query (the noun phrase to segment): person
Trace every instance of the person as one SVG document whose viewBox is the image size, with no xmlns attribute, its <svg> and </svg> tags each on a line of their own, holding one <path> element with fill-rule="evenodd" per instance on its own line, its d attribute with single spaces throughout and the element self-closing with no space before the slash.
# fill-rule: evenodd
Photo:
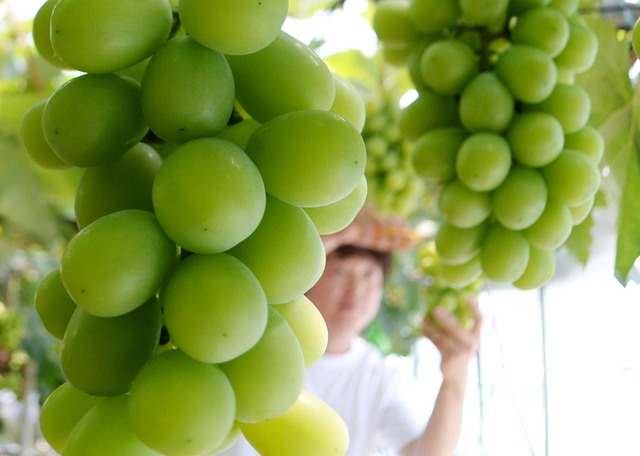
<svg viewBox="0 0 640 456">
<path fill-rule="evenodd" d="M 453 316 L 443 309 L 435 309 L 436 322 L 424 319 L 421 332 L 435 345 L 440 354 L 441 383 L 434 404 L 428 401 L 415 377 L 398 368 L 373 345 L 360 335 L 376 317 L 382 301 L 385 279 L 391 263 L 391 252 L 411 246 L 415 240 L 403 220 L 392 217 L 378 217 L 364 210 L 348 227 L 338 233 L 323 236 L 327 259 L 323 275 L 305 295 L 316 305 L 325 320 L 328 331 L 328 344 L 324 355 L 307 369 L 305 388 L 327 402 L 343 419 L 349 431 L 350 439 L 347 456 L 369 456 L 382 450 L 403 456 L 450 456 L 454 454 L 462 430 L 463 410 L 469 366 L 479 346 L 482 316 L 476 303 L 471 303 L 475 321 L 471 330 L 464 330 Z M 237 455 L 254 454 L 246 442 L 237 444 L 237 449 L 222 454 Z M 244 445 L 244 453 L 238 449 Z"/>
</svg>

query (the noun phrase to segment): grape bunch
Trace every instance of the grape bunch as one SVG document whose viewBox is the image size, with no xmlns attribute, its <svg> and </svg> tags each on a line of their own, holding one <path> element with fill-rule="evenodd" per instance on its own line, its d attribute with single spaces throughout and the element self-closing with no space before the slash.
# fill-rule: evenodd
<svg viewBox="0 0 640 456">
<path fill-rule="evenodd" d="M 449 265 L 451 282 L 458 270 L 460 283 L 472 269 L 489 280 L 523 289 L 535 289 L 549 281 L 555 270 L 555 251 L 565 243 L 574 227 L 589 215 L 602 178 L 598 167 L 604 151 L 603 137 L 588 123 L 591 107 L 590 95 L 575 81 L 575 76 L 588 70 L 594 62 L 598 48 L 598 38 L 578 14 L 578 0 L 517 0 L 481 1 L 424 0 L 392 1 L 386 0 L 378 4 L 373 21 L 374 28 L 382 44 L 394 50 L 394 60 L 402 56 L 418 95 L 399 115 L 398 125 L 402 133 L 412 144 L 412 159 L 416 172 L 427 181 L 439 185 L 438 207 L 443 219 L 435 239 L 439 258 Z"/>
<path fill-rule="evenodd" d="M 59 266 L 47 275 L 36 290 L 35 306 L 44 327 L 61 342 L 61 367 L 67 381 L 48 397 L 41 408 L 41 431 L 53 448 L 64 456 L 137 455 L 214 455 L 231 445 L 241 433 L 263 455 L 344 454 L 348 440 L 345 424 L 329 406 L 303 389 L 304 372 L 326 349 L 327 329 L 319 312 L 303 294 L 317 282 L 324 268 L 325 254 L 320 234 L 340 230 L 354 219 L 366 197 L 363 99 L 354 86 L 337 76 L 311 49 L 282 30 L 289 1 L 249 2 L 194 0 L 132 2 L 128 0 L 47 0 L 35 15 L 33 35 L 39 53 L 53 63 L 75 71 L 48 98 L 32 106 L 24 115 L 19 131 L 26 150 L 35 163 L 50 169 L 80 168 L 82 175 L 74 198 L 78 231 L 65 247 Z M 272 439 L 273 434 L 287 435 L 287 439 Z"/>
<path fill-rule="evenodd" d="M 366 119 L 362 133 L 365 142 L 367 154 L 367 163 L 365 171 L 368 188 L 368 200 L 382 214 L 391 214 L 410 218 L 429 196 L 424 180 L 415 173 L 410 154 L 411 150 L 409 144 L 404 139 L 397 126 L 398 102 L 391 94 L 382 89 L 379 95 L 371 95 L 371 99 L 366 104 Z"/>
</svg>

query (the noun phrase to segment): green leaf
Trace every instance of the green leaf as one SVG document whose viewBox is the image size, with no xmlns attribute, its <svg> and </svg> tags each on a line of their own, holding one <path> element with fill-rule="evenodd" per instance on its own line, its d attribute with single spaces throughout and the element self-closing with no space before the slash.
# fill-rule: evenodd
<svg viewBox="0 0 640 456">
<path fill-rule="evenodd" d="M 637 153 L 630 153 L 628 156 L 626 179 L 624 185 L 619 209 L 617 247 L 615 265 L 615 275 L 617 279 L 621 284 L 626 285 L 632 267 L 640 254 L 640 161 Z"/>
</svg>

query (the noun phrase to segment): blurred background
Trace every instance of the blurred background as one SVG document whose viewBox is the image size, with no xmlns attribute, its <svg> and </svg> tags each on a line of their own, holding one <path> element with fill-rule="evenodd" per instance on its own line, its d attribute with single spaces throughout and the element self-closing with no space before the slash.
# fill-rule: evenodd
<svg viewBox="0 0 640 456">
<path fill-rule="evenodd" d="M 582 1 L 580 10 L 600 39 L 600 50 L 593 68 L 579 78 L 589 91 L 594 106 L 590 123 L 603 132 L 608 146 L 602 164 L 603 184 L 591 216 L 575 229 L 567 245 L 558 251 L 555 276 L 545 287 L 528 291 L 480 281 L 466 292 L 476 293 L 485 316 L 485 333 L 470 381 L 463 438 L 457 456 L 542 455 L 546 456 L 593 455 L 637 456 L 640 452 L 637 430 L 640 426 L 640 274 L 632 264 L 640 251 L 640 226 L 634 222 L 640 210 L 640 188 L 634 179 L 639 170 L 628 166 L 637 160 L 637 63 L 627 35 L 640 13 L 637 1 Z M 34 50 L 30 24 L 42 0 L 0 0 L 0 455 L 53 455 L 38 433 L 37 416 L 42 400 L 63 381 L 58 358 L 58 342 L 44 331 L 32 306 L 37 283 L 58 264 L 63 247 L 75 232 L 73 198 L 80 174 L 78 170 L 49 171 L 32 164 L 17 137 L 23 112 L 36 101 L 45 98 L 70 75 L 42 60 Z M 430 384 L 432 395 L 437 391 L 437 354 L 429 344 L 416 338 L 413 323 L 430 296 L 423 289 L 434 284 L 428 260 L 434 255 L 430 241 L 440 219 L 432 201 L 435 190 L 417 181 L 404 164 L 407 148 L 393 123 L 398 111 L 416 96 L 404 68 L 387 60 L 370 23 L 376 3 L 370 0 L 292 0 L 285 30 L 313 48 L 338 73 L 358 84 L 371 108 L 363 134 L 367 139 L 383 137 L 389 151 L 388 164 L 369 171 L 370 203 L 382 211 L 406 216 L 425 236 L 425 244 L 410 252 L 397 254 L 379 319 L 367 330 L 367 337 Z M 403 169 L 402 184 L 392 184 L 383 174 Z"/>
</svg>

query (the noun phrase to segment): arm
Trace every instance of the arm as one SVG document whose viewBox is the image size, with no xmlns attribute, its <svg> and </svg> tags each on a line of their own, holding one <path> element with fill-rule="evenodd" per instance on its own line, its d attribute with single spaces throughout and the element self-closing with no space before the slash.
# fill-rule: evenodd
<svg viewBox="0 0 640 456">
<path fill-rule="evenodd" d="M 423 324 L 424 334 L 431 339 L 440 352 L 441 356 L 441 368 L 443 379 L 434 407 L 432 414 L 422 435 L 404 448 L 401 453 L 404 456 L 452 456 L 459 440 L 462 426 L 464 401 L 465 397 L 469 364 L 475 353 L 479 344 L 482 321 L 482 317 L 475 302 L 472 306 L 475 317 L 475 323 L 472 329 L 468 331 L 463 330 L 452 315 L 443 309 L 436 309 L 436 316 L 441 324 L 437 326 L 427 320 Z"/>
</svg>

